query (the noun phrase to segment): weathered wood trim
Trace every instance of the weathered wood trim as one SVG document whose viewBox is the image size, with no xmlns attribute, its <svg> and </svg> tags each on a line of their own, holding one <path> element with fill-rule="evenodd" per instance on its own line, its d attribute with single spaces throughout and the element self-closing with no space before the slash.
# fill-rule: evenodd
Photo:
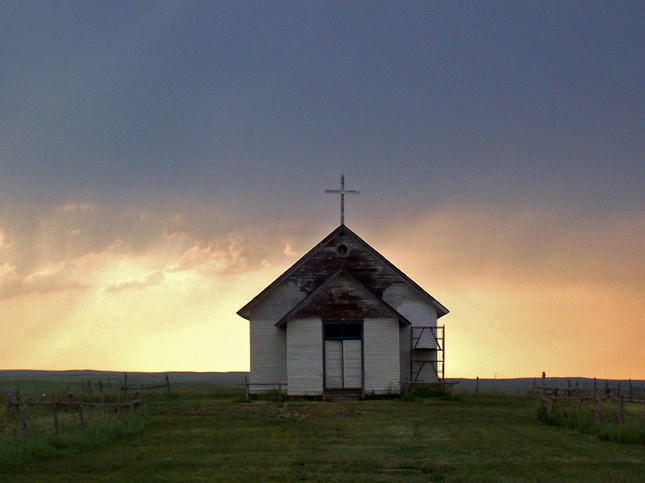
<svg viewBox="0 0 645 483">
<path fill-rule="evenodd" d="M 409 325 L 410 321 L 394 309 L 387 303 L 375 295 L 366 287 L 349 273 L 345 269 L 341 268 L 330 277 L 314 291 L 306 297 L 288 312 L 276 323 L 276 327 L 281 327 L 291 319 L 297 317 L 299 313 L 313 302 L 317 296 L 324 292 L 329 285 L 341 276 L 346 277 L 355 288 L 366 298 L 375 302 L 394 318 L 398 319 L 400 323 Z"/>
<path fill-rule="evenodd" d="M 437 308 L 438 318 L 446 314 L 450 311 L 427 292 L 409 277 L 345 225 L 340 225 L 281 275 L 236 313 L 242 317 L 248 319 L 252 308 L 261 301 L 278 286 L 304 265 L 308 261 L 322 248 L 328 244 L 334 238 L 343 235 L 353 238 L 353 242 L 360 244 L 372 255 L 401 278 L 406 283 L 412 287 L 424 298 Z"/>
</svg>

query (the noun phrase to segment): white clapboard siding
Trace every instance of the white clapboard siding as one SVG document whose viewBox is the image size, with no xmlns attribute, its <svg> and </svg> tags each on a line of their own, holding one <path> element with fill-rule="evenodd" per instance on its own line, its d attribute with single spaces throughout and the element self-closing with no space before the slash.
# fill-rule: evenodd
<svg viewBox="0 0 645 483">
<path fill-rule="evenodd" d="M 384 291 L 383 298 L 386 302 L 410 321 L 413 326 L 437 327 L 437 315 L 436 308 L 411 287 L 406 285 L 394 285 Z M 405 327 L 400 329 L 400 381 L 409 383 L 411 376 L 410 370 L 411 344 L 410 335 L 411 327 Z M 430 329 L 425 329 L 422 333 L 420 329 L 416 329 L 415 335 L 421 337 L 414 341 L 418 349 L 436 349 L 437 345 L 436 340 Z M 436 382 L 438 377 L 430 364 L 425 364 L 417 377 L 417 382 Z M 436 352 L 424 350 L 415 355 L 415 359 L 421 358 L 436 360 Z M 416 363 L 413 368 L 415 376 L 421 365 Z"/>
<path fill-rule="evenodd" d="M 425 326 L 436 326 L 437 322 L 437 312 L 435 307 L 410 286 L 406 285 L 393 285 L 385 290 L 382 299 L 407 319 L 414 325 Z"/>
<path fill-rule="evenodd" d="M 402 383 L 406 383 L 410 382 L 410 326 L 404 325 L 399 328 L 399 337 L 400 359 L 400 380 Z"/>
<path fill-rule="evenodd" d="M 364 368 L 365 392 L 379 394 L 392 393 L 398 393 L 400 389 L 399 381 L 400 377 L 399 334 L 399 322 L 394 319 L 366 319 L 363 326 Z"/>
<path fill-rule="evenodd" d="M 279 383 L 286 385 L 287 381 L 287 342 L 286 329 L 275 327 L 276 322 L 306 295 L 294 285 L 287 282 L 278 287 L 266 298 L 252 309 L 250 315 L 250 348 L 251 370 L 250 374 L 251 392 L 256 393 L 276 389 Z"/>
<path fill-rule="evenodd" d="M 287 361 L 288 395 L 321 395 L 323 388 L 322 344 L 323 340 L 322 329 L 322 323 L 320 319 L 292 319 L 287 324 Z"/>
</svg>

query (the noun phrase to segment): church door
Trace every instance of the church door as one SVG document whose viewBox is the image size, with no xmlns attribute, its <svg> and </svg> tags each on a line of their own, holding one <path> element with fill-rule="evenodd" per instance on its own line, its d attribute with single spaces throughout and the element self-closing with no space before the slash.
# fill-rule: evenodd
<svg viewBox="0 0 645 483">
<path fill-rule="evenodd" d="M 362 385 L 363 370 L 362 337 L 362 322 L 326 322 L 324 326 L 325 388 L 330 390 L 349 389 L 360 389 Z"/>
</svg>

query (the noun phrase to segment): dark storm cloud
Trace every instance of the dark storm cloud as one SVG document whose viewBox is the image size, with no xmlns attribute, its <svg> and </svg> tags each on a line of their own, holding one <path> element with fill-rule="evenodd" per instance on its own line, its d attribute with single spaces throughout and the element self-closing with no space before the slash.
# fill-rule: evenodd
<svg viewBox="0 0 645 483">
<path fill-rule="evenodd" d="M 0 364 L 7 367 L 72 367 L 99 363 L 93 352 L 89 360 L 75 348 L 95 347 L 82 340 L 114 340 L 104 348 L 106 368 L 120 366 L 139 353 L 139 364 L 129 369 L 167 370 L 166 343 L 178 355 L 179 367 L 194 369 L 197 338 L 205 359 L 197 366 L 208 371 L 247 367 L 248 358 L 235 344 L 248 347 L 234 312 L 338 224 L 338 198 L 324 194 L 324 188 L 337 188 L 341 169 L 347 175 L 348 188 L 362 191 L 347 201 L 346 223 L 454 309 L 455 361 L 469 359 L 469 341 L 490 338 L 486 370 L 492 376 L 505 356 L 518 368 L 511 346 L 527 361 L 540 361 L 559 332 L 544 335 L 543 324 L 560 331 L 562 341 L 577 331 L 589 350 L 577 366 L 560 361 L 559 370 L 598 375 L 609 369 L 601 354 L 622 351 L 621 368 L 613 377 L 643 374 L 641 348 L 630 342 L 642 339 L 643 263 L 639 261 L 645 224 L 645 4 L 642 2 L 122 2 L 0 1 L 0 323 L 5 339 Z M 51 344 L 40 344 L 42 354 L 15 354 L 11 349 L 37 333 L 68 339 L 69 350 L 51 354 Z M 160 337 L 145 358 L 130 323 L 136 319 L 142 337 Z M 499 334 L 524 333 L 528 350 L 510 336 L 500 345 Z M 472 376 L 483 367 L 478 362 L 461 368 Z M 234 362 L 213 366 L 213 352 Z M 183 343 L 178 343 L 177 314 L 182 314 Z M 618 331 L 603 332 L 608 321 L 620 321 Z M 566 345 L 549 352 L 566 357 L 572 352 Z M 186 329 L 191 323 L 210 328 L 199 333 Z M 115 322 L 128 330 L 112 330 Z"/>
<path fill-rule="evenodd" d="M 491 203 L 573 203 L 586 210 L 642 207 L 645 107 L 642 80 L 645 76 L 643 3 L 544 2 L 528 5 L 488 2 L 372 4 L 362 2 L 317 4 L 219 2 L 50 3 L 8 2 L 1 7 L 2 115 L 0 122 L 1 195 L 60 203 L 73 199 L 103 200 L 114 203 L 156 200 L 171 203 L 228 202 L 244 217 L 287 210 L 297 204 L 308 217 L 313 197 L 343 167 L 365 186 L 373 186 L 400 211 L 410 204 Z"/>
</svg>

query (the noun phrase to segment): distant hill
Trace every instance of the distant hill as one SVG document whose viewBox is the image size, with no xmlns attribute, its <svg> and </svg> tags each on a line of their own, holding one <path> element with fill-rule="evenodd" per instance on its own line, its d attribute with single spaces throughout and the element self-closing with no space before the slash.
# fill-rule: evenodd
<svg viewBox="0 0 645 483">
<path fill-rule="evenodd" d="M 124 372 L 88 370 L 49 371 L 45 370 L 0 370 L 0 393 L 15 390 L 17 385 L 45 391 L 58 390 L 63 386 L 89 382 L 94 385 L 100 380 L 104 385 L 119 386 L 124 380 Z M 166 373 L 173 384 L 243 384 L 249 372 L 189 372 L 174 371 L 170 372 L 127 372 L 128 386 L 156 384 L 165 381 Z M 543 381 L 539 378 L 489 379 L 479 379 L 479 392 L 519 393 L 530 390 L 534 382 L 538 389 Z M 545 382 L 547 387 L 566 388 L 570 385 L 588 391 L 593 390 L 593 379 L 576 377 L 548 377 Z M 476 379 L 459 378 L 447 380 L 454 383 L 454 391 L 460 393 L 474 393 L 477 385 Z M 597 384 L 598 391 L 605 390 L 605 383 L 615 393 L 620 382 L 622 392 L 628 392 L 628 380 L 610 380 L 598 379 Z M 645 380 L 631 380 L 632 390 L 637 393 L 645 393 Z"/>
<path fill-rule="evenodd" d="M 479 379 L 479 388 L 480 392 L 519 392 L 531 390 L 534 383 L 537 388 L 541 387 L 542 381 L 540 377 L 535 378 L 493 379 Z M 545 386 L 549 388 L 556 388 L 578 387 L 589 392 L 593 390 L 593 378 L 571 377 L 547 377 L 545 380 Z M 597 379 L 596 384 L 599 391 L 605 390 L 605 384 L 613 392 L 617 392 L 620 383 L 621 388 L 621 392 L 628 392 L 629 380 L 614 380 Z M 475 392 L 478 380 L 461 378 L 462 379 L 449 379 L 449 381 L 457 382 L 453 389 L 457 392 Z M 632 391 L 639 393 L 645 393 L 645 380 L 631 380 Z"/>
<path fill-rule="evenodd" d="M 5 379 L 48 379 L 60 381 L 64 380 L 72 382 L 97 379 L 98 378 L 120 380 L 124 378 L 125 372 L 89 370 L 72 370 L 58 371 L 36 370 L 0 370 L 0 378 Z M 147 380 L 163 378 L 167 374 L 174 382 L 185 383 L 207 382 L 214 383 L 244 383 L 244 378 L 248 376 L 248 372 L 185 372 L 174 371 L 170 372 L 127 372 L 128 380 Z"/>
<path fill-rule="evenodd" d="M 0 370 L 0 394 L 15 390 L 17 386 L 23 391 L 30 392 L 34 391 L 43 392 L 60 391 L 68 387 L 73 388 L 82 383 L 98 384 L 98 380 L 106 387 L 120 387 L 125 378 L 125 372 L 88 370 L 72 370 L 58 371 L 36 370 Z M 179 384 L 183 385 L 194 384 L 243 384 L 248 372 L 175 372 L 127 372 L 127 378 L 128 386 L 132 387 L 159 384 L 165 382 L 165 375 L 167 374 L 172 385 Z"/>
</svg>

